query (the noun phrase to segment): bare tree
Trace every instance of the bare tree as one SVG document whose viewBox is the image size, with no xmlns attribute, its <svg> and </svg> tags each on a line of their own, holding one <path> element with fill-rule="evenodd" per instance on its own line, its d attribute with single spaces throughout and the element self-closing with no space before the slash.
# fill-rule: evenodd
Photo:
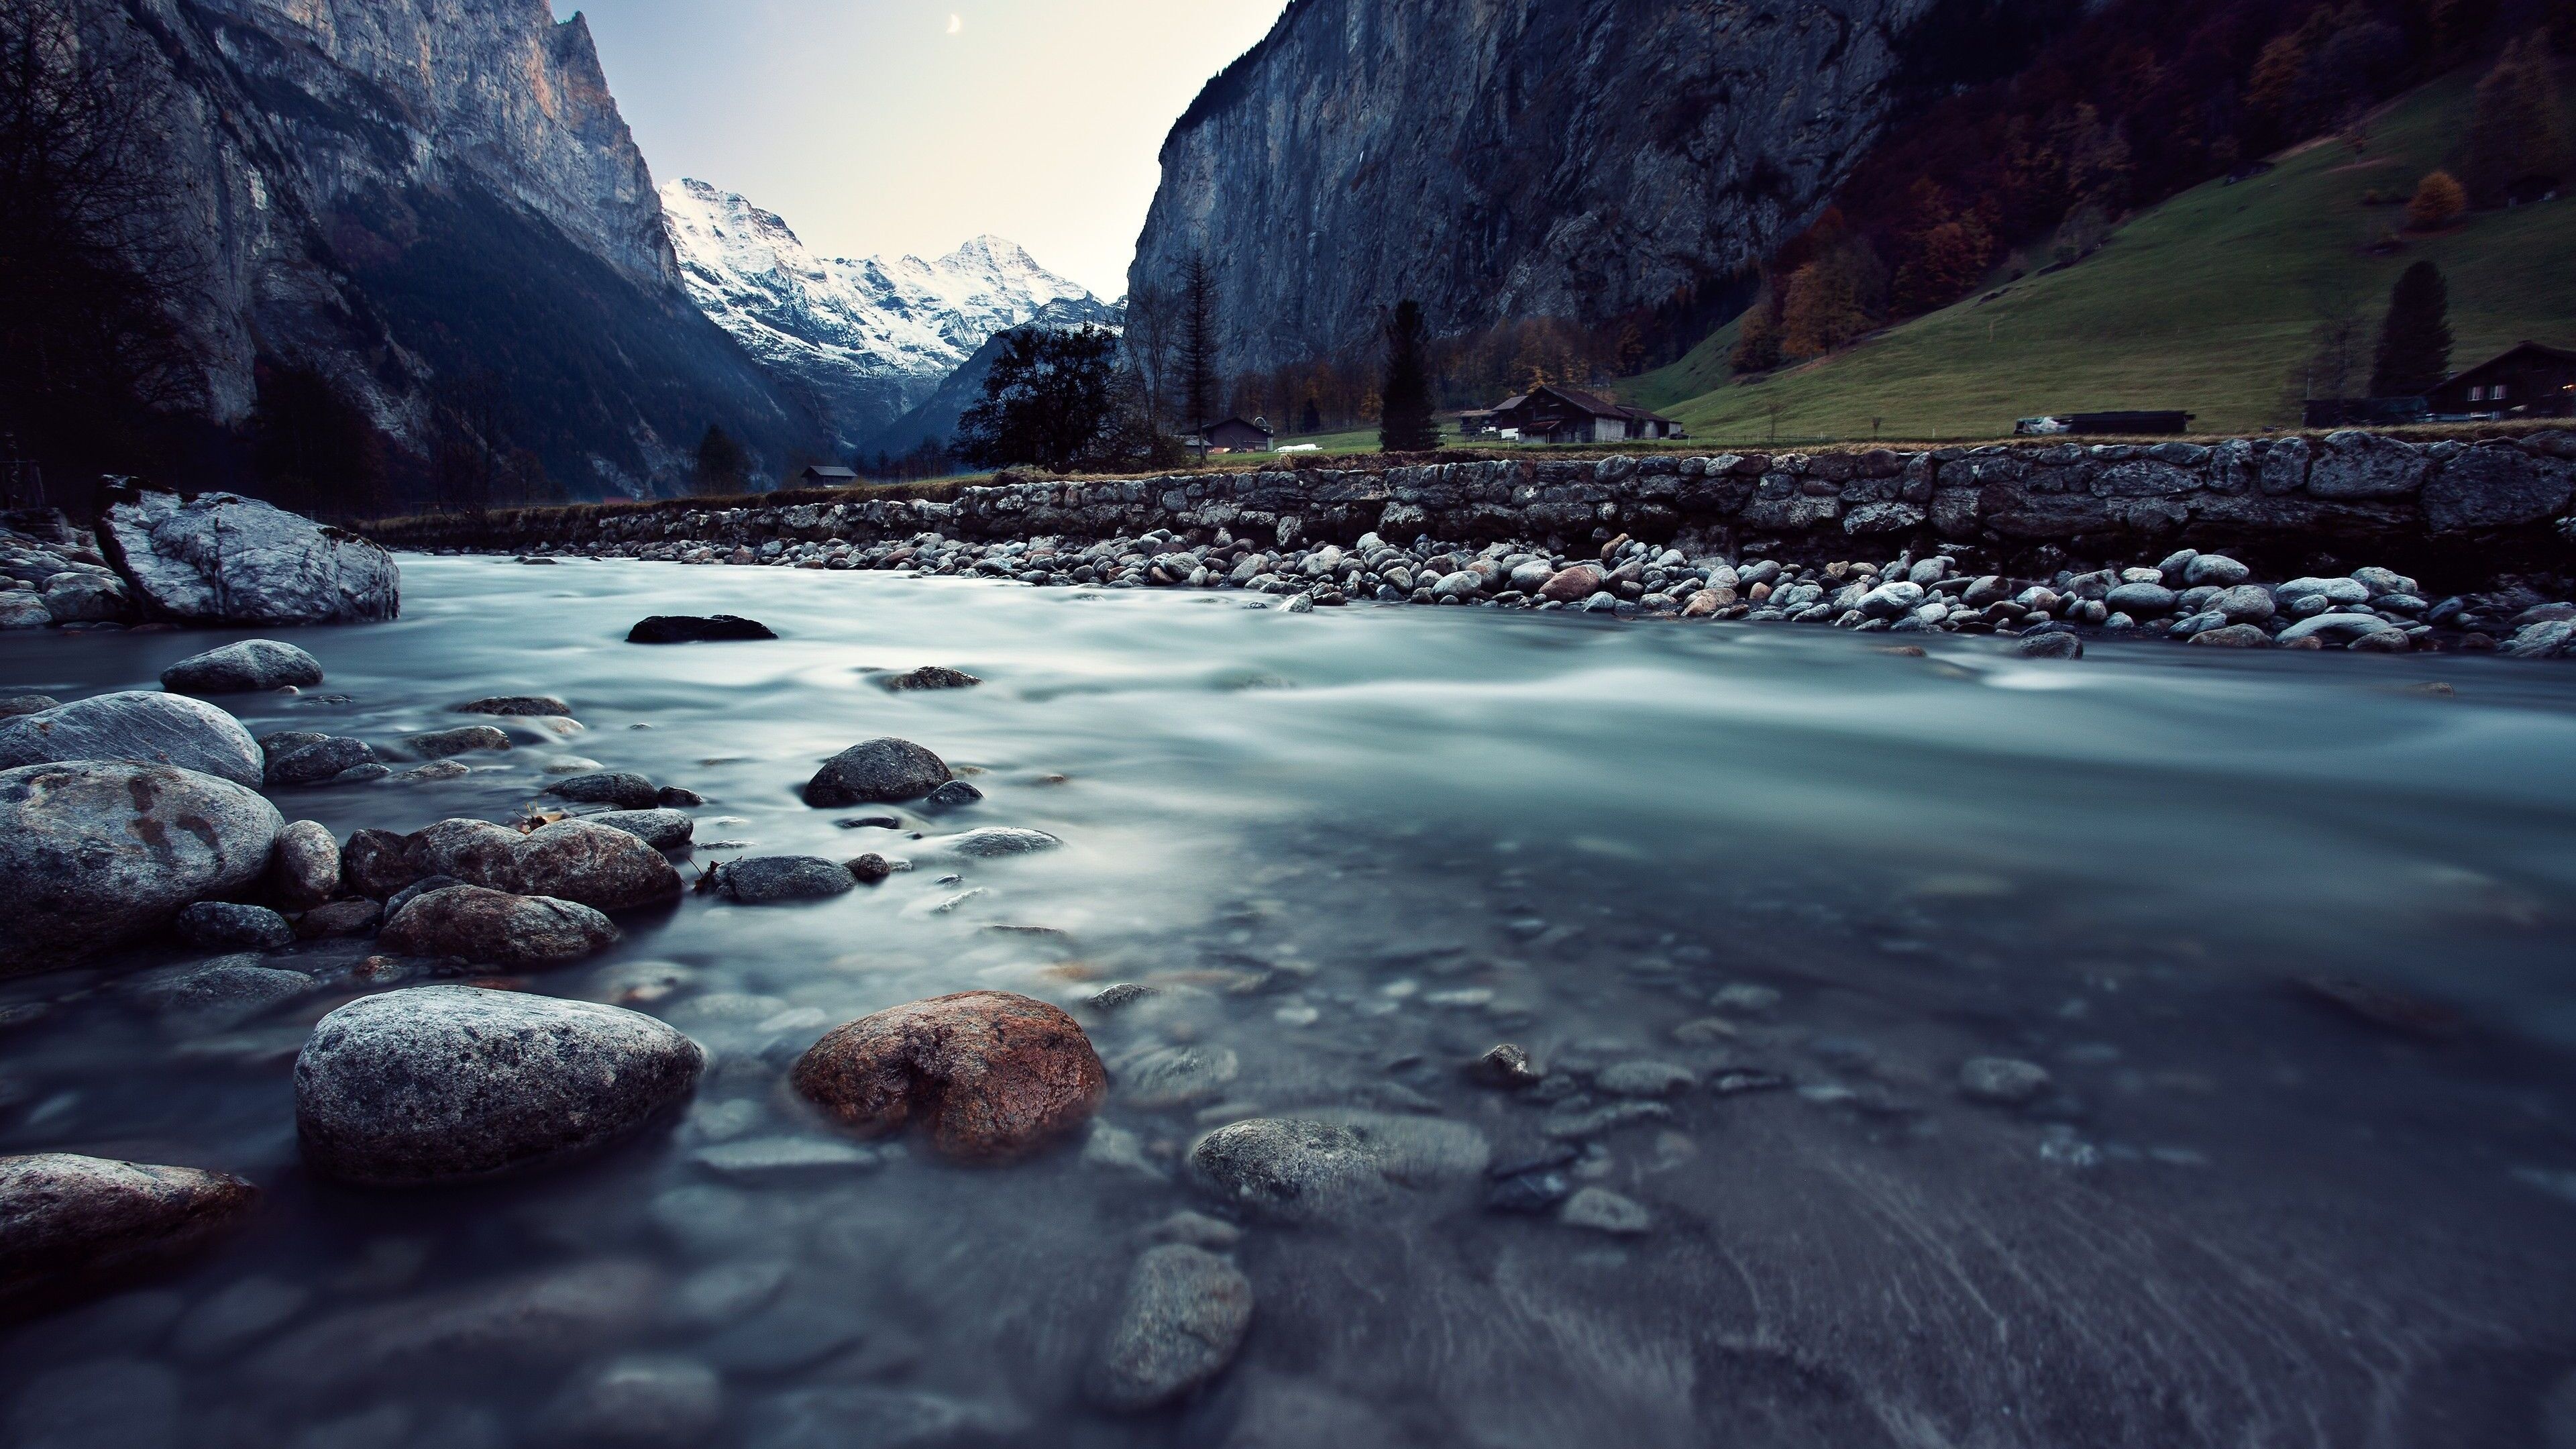
<svg viewBox="0 0 2576 1449">
<path fill-rule="evenodd" d="M 173 190 L 158 139 L 174 125 L 166 93 L 106 35 L 84 33 L 74 0 L 9 0 L 0 6 L 0 426 L 15 432 L 36 456 L 92 469 L 142 461 L 159 413 L 195 402 L 196 378 L 178 315 L 196 293 L 202 269 L 193 250 L 169 223 Z"/>
</svg>

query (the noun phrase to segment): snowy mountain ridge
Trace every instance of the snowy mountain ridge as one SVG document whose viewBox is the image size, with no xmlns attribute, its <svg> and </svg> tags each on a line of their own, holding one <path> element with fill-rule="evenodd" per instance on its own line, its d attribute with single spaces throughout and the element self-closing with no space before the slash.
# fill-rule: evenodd
<svg viewBox="0 0 2576 1449">
<path fill-rule="evenodd" d="M 812 396 L 842 448 L 854 447 L 924 400 L 996 333 L 1024 324 L 1057 303 L 1107 310 L 1087 288 L 1046 271 L 1020 246 L 999 237 L 979 236 L 940 258 L 825 258 L 810 250 L 781 217 L 701 180 L 682 179 L 661 187 L 662 210 L 688 295 L 770 372 Z"/>
</svg>

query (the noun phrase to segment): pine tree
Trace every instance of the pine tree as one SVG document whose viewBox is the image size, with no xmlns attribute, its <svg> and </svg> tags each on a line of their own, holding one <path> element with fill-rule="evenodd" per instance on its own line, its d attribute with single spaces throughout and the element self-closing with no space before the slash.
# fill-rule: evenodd
<svg viewBox="0 0 2576 1449">
<path fill-rule="evenodd" d="M 711 424 L 703 435 L 694 460 L 693 479 L 695 491 L 703 495 L 740 494 L 747 489 L 748 458 L 742 445 L 718 425 Z"/>
<path fill-rule="evenodd" d="M 1310 435 L 1320 433 L 1323 428 L 1317 399 L 1310 395 L 1305 402 L 1300 421 L 1299 432 Z"/>
<path fill-rule="evenodd" d="M 2448 374 L 2453 337 L 2447 317 L 2447 286 L 2439 270 L 2429 261 L 2417 261 L 2405 271 L 2395 285 L 2379 340 L 2370 386 L 2374 397 L 2422 396 L 2440 384 Z"/>
<path fill-rule="evenodd" d="M 1387 453 L 1421 453 L 1437 450 L 1439 438 L 1429 375 L 1427 329 L 1419 305 L 1409 298 L 1398 303 L 1386 326 L 1387 362 L 1381 402 L 1380 450 Z"/>
<path fill-rule="evenodd" d="M 1741 318 L 1737 342 L 1730 359 L 1733 370 L 1740 374 L 1765 372 L 1777 367 L 1782 360 L 1777 300 L 1771 286 L 1766 282 Z"/>
<path fill-rule="evenodd" d="M 1215 274 L 1203 255 L 1193 254 L 1183 265 L 1181 280 L 1180 359 L 1183 386 L 1184 430 L 1194 434 L 1219 420 L 1219 349 Z"/>
</svg>

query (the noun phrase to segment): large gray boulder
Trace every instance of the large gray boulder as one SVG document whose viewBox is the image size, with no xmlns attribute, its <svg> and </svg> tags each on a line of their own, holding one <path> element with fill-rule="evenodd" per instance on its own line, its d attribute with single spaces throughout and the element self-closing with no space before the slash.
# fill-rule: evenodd
<svg viewBox="0 0 2576 1449">
<path fill-rule="evenodd" d="M 0 1311 L 58 1303 L 94 1287 L 111 1285 L 189 1255 L 237 1224 L 257 1202 L 257 1189 L 239 1177 L 181 1167 L 152 1166 L 60 1153 L 0 1158 Z"/>
<path fill-rule="evenodd" d="M 517 864 L 523 891 L 575 902 L 603 911 L 631 909 L 677 898 L 683 889 L 679 874 L 661 852 L 634 832 L 585 820 L 569 819 L 543 827 L 522 839 L 517 848 Z"/>
<path fill-rule="evenodd" d="M 294 1073 L 299 1134 L 305 1160 L 316 1170 L 334 1178 L 382 1186 L 467 1180 L 535 1167 L 624 1138 L 691 1093 L 704 1065 L 698 1044 L 654 1018 L 613 1006 L 444 984 L 386 993 L 344 1005 L 320 1020 L 297 1059 Z"/>
<path fill-rule="evenodd" d="M 810 806 L 825 808 L 869 803 L 898 802 L 922 798 L 953 778 L 947 766 L 935 753 L 917 744 L 896 738 L 876 738 L 853 746 L 829 760 L 805 786 L 804 797 Z"/>
<path fill-rule="evenodd" d="M 103 551 L 149 608 L 168 617 L 197 623 L 316 624 L 392 619 L 399 613 L 399 573 L 390 553 L 370 541 L 239 495 L 214 492 L 183 501 L 174 494 L 152 492 L 110 508 L 98 526 Z"/>
<path fill-rule="evenodd" d="M 241 893 L 262 878 L 284 819 L 271 803 L 238 784 L 170 766 L 76 760 L 0 771 L 0 974 L 40 969 L 131 941 L 158 929 L 195 900 Z"/>
<path fill-rule="evenodd" d="M 263 784 L 265 764 L 261 747 L 238 721 L 220 708 L 186 696 L 137 691 L 91 697 L 0 722 L 0 768 L 66 761 L 127 761 L 173 766 L 253 787 Z"/>
<path fill-rule="evenodd" d="M 325 679 L 322 667 L 312 655 L 295 646 L 274 640 L 254 639 L 239 642 L 181 660 L 163 671 L 161 681 L 165 691 L 197 695 L 255 692 L 318 685 Z"/>
</svg>

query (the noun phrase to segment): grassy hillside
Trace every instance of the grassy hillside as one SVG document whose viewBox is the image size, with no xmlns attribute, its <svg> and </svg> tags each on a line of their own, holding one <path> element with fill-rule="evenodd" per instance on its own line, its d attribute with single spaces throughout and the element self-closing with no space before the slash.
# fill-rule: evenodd
<svg viewBox="0 0 2576 1449">
<path fill-rule="evenodd" d="M 2442 164 L 2466 130 L 2474 75 L 2458 74 L 2411 94 L 2373 118 L 2362 155 L 2341 141 L 2318 142 L 2279 157 L 2274 171 L 2233 185 L 2207 183 L 2131 220 L 2090 260 L 1902 324 L 1837 354 L 1744 386 L 1726 374 L 1735 328 L 1727 327 L 1677 363 L 1621 385 L 1621 396 L 1676 417 L 1702 442 L 1762 443 L 1776 427 L 1780 439 L 1870 438 L 1876 417 L 1886 438 L 1989 437 L 2009 432 L 2014 418 L 2043 413 L 2126 408 L 2182 408 L 2196 413 L 2196 432 L 2232 432 L 2297 421 L 2297 384 L 2320 315 L 2358 300 L 2373 334 L 2395 276 L 2416 259 L 2433 259 L 2449 279 L 2456 367 L 2479 360 L 2525 338 L 2576 347 L 2576 198 L 2471 217 L 2444 235 L 2410 239 L 2392 256 L 2371 256 L 2365 248 L 2401 222 L 2402 206 L 2364 206 L 2366 191 L 2404 197 L 2420 176 Z"/>
</svg>

